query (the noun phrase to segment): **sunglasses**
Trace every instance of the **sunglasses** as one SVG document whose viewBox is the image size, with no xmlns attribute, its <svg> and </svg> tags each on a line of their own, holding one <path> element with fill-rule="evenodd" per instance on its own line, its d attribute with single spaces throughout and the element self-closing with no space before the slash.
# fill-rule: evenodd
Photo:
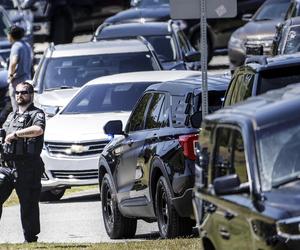
<svg viewBox="0 0 300 250">
<path fill-rule="evenodd" d="M 18 94 L 24 95 L 32 93 L 30 92 L 26 90 L 27 91 L 15 91 L 15 95 L 20 95 Z"/>
</svg>

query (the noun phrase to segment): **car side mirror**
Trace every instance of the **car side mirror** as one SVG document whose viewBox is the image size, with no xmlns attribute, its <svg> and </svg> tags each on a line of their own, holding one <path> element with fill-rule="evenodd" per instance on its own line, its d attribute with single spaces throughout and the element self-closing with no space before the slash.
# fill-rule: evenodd
<svg viewBox="0 0 300 250">
<path fill-rule="evenodd" d="M 252 21 L 251 20 L 253 16 L 252 14 L 248 13 L 249 14 L 245 14 L 242 16 L 242 20 L 246 22 Z"/>
<path fill-rule="evenodd" d="M 276 30 L 277 32 L 283 27 L 284 23 L 282 22 L 278 22 L 280 23 L 277 23 L 275 27 L 276 27 Z"/>
<path fill-rule="evenodd" d="M 202 112 L 200 111 L 196 111 L 196 112 L 192 114 L 190 118 L 190 122 L 193 128 L 200 128 L 202 120 Z"/>
<path fill-rule="evenodd" d="M 104 128 L 104 133 L 110 135 L 114 136 L 115 135 L 120 135 L 124 134 L 123 130 L 121 129 L 123 128 L 122 121 L 120 120 L 112 120 L 108 122 L 104 125 L 103 130 Z"/>
<path fill-rule="evenodd" d="M 189 51 L 191 52 L 187 52 L 184 56 L 184 60 L 187 62 L 191 62 L 200 61 L 200 57 L 201 55 L 199 51 Z"/>
<path fill-rule="evenodd" d="M 248 193 L 250 192 L 250 185 L 248 182 L 243 184 L 241 184 L 238 175 L 234 174 L 230 175 L 228 175 L 215 178 L 213 182 L 214 190 L 216 195 L 227 195 L 231 194 Z"/>
</svg>

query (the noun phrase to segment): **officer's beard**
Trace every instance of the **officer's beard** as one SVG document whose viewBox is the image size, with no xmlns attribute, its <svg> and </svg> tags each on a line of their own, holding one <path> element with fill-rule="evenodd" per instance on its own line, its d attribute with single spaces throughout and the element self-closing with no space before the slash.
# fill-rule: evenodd
<svg viewBox="0 0 300 250">
<path fill-rule="evenodd" d="M 20 96 L 17 100 L 18 106 L 22 107 L 26 107 L 30 105 L 32 101 L 32 97 L 31 97 L 27 99 L 25 99 L 21 97 Z"/>
</svg>

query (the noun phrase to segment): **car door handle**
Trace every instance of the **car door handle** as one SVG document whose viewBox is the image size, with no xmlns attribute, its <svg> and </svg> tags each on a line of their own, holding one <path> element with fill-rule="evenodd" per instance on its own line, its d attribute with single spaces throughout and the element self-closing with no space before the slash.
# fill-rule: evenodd
<svg viewBox="0 0 300 250">
<path fill-rule="evenodd" d="M 226 240 L 229 240 L 230 238 L 230 234 L 225 228 L 221 228 L 220 230 L 219 228 L 219 232 L 222 238 Z"/>
<path fill-rule="evenodd" d="M 236 216 L 234 214 L 226 211 L 224 215 L 224 217 L 228 220 L 230 220 L 234 218 Z"/>
</svg>

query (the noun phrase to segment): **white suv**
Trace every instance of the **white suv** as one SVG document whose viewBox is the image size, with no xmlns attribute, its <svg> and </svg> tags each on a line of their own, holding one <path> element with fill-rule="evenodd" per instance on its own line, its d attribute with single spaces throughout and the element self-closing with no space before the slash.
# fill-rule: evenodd
<svg viewBox="0 0 300 250">
<path fill-rule="evenodd" d="M 34 101 L 36 106 L 42 108 L 48 116 L 52 116 L 61 108 L 65 105 L 79 88 L 87 82 L 97 77 L 126 72 L 142 71 L 161 70 L 161 66 L 150 44 L 143 38 L 135 39 L 122 39 L 106 41 L 81 43 L 75 43 L 63 45 L 52 45 L 46 50 L 33 79 L 33 84 L 36 92 Z"/>
<path fill-rule="evenodd" d="M 110 119 L 117 119 L 122 120 L 125 125 L 133 107 L 143 92 L 149 85 L 163 81 L 174 80 L 199 75 L 199 73 L 192 71 L 158 71 L 154 73 L 150 72 L 142 72 L 119 74 L 98 78 L 91 81 L 84 85 L 61 111 L 51 119 L 47 120 L 47 124 L 45 132 L 44 145 L 41 156 L 45 164 L 45 172 L 42 182 L 42 200 L 57 200 L 61 198 L 66 188 L 73 186 L 98 184 L 98 162 L 100 154 L 110 139 L 103 131 L 103 127 Z"/>
</svg>

